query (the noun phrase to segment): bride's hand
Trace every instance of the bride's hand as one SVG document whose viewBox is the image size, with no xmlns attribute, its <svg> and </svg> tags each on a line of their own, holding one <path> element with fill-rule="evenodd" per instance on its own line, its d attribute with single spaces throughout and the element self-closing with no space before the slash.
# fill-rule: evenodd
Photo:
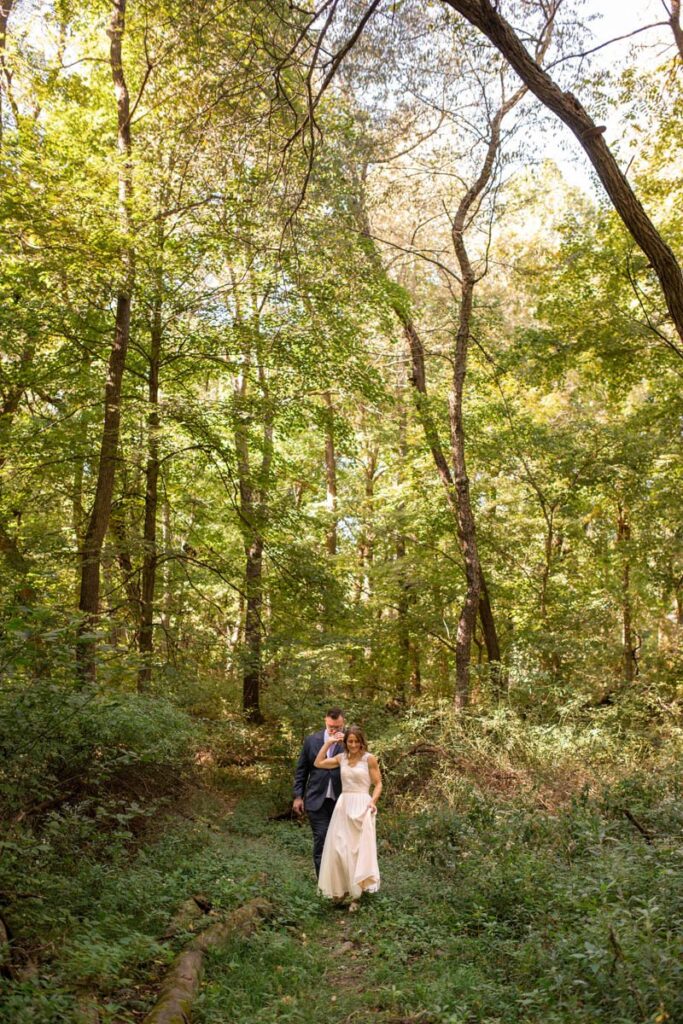
<svg viewBox="0 0 683 1024">
<path fill-rule="evenodd" d="M 377 807 L 372 801 L 369 805 L 369 809 L 372 814 L 376 814 L 377 812 Z"/>
</svg>

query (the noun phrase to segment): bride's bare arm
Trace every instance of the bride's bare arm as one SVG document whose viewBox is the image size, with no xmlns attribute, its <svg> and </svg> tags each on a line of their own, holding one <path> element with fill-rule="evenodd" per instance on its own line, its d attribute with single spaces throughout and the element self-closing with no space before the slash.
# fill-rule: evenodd
<svg viewBox="0 0 683 1024">
<path fill-rule="evenodd" d="M 339 766 L 339 755 L 329 758 L 325 755 L 330 746 L 334 745 L 339 741 L 334 738 L 331 739 L 326 741 L 320 750 L 315 760 L 314 765 L 317 768 L 324 768 L 331 769 Z"/>
<path fill-rule="evenodd" d="M 368 765 L 371 781 L 374 787 L 372 795 L 371 802 L 375 809 L 383 788 L 381 774 L 378 762 L 376 756 L 369 753 L 368 758 Z"/>
</svg>

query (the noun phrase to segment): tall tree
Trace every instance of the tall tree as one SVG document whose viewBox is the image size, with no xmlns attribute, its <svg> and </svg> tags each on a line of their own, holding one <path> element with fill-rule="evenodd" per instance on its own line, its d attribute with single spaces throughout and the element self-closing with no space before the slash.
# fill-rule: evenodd
<svg viewBox="0 0 683 1024">
<path fill-rule="evenodd" d="M 132 154 L 130 97 L 125 77 L 122 52 L 125 29 L 126 0 L 113 0 L 113 10 L 108 31 L 110 42 L 109 60 L 117 105 L 117 141 L 120 161 L 118 175 L 119 216 L 124 245 L 116 303 L 114 336 L 109 358 L 104 400 L 104 418 L 94 501 L 82 543 L 79 609 L 84 617 L 81 640 L 77 649 L 79 672 L 82 679 L 94 678 L 96 671 L 94 644 L 91 632 L 99 614 L 100 566 L 102 547 L 110 519 L 115 480 L 121 420 L 122 385 L 130 333 L 132 295 L 135 272 L 135 253 L 132 241 Z"/>
</svg>

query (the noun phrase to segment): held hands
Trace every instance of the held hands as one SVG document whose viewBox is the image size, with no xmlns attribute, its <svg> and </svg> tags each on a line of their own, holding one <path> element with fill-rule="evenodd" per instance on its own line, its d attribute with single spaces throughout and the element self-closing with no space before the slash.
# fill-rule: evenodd
<svg viewBox="0 0 683 1024">
<path fill-rule="evenodd" d="M 344 742 L 344 732 L 338 731 L 326 742 L 328 747 L 340 742 Z"/>
</svg>

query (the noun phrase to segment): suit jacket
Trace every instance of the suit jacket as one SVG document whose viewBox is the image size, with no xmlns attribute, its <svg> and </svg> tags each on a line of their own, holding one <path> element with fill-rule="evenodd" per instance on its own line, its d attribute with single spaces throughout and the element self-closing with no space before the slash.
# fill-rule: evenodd
<svg viewBox="0 0 683 1024">
<path fill-rule="evenodd" d="M 341 791 L 341 777 L 339 768 L 331 769 L 314 768 L 314 762 L 325 741 L 325 730 L 323 729 L 306 737 L 296 766 L 293 793 L 295 798 L 304 798 L 305 809 L 314 811 L 320 809 L 326 797 L 328 786 L 331 780 L 335 802 Z"/>
</svg>

